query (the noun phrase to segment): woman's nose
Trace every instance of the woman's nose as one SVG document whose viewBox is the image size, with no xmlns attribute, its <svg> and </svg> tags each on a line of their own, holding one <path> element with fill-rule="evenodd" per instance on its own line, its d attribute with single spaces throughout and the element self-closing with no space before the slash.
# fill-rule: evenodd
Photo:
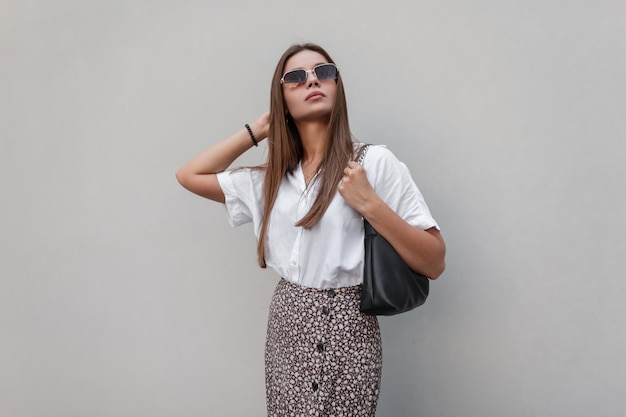
<svg viewBox="0 0 626 417">
<path fill-rule="evenodd" d="M 313 86 L 313 85 L 317 86 L 321 85 L 319 83 L 319 81 L 314 71 L 312 69 L 311 71 L 307 73 L 307 88 Z"/>
</svg>

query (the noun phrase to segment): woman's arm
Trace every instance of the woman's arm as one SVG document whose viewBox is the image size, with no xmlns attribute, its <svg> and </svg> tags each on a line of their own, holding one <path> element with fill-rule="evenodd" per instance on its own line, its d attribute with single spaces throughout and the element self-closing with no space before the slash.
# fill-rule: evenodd
<svg viewBox="0 0 626 417">
<path fill-rule="evenodd" d="M 189 161 L 176 172 L 176 177 L 181 185 L 190 191 L 206 198 L 223 203 L 225 199 L 223 192 L 218 182 L 216 174 L 225 170 L 242 154 L 253 146 L 248 130 L 244 128 L 234 134 L 228 138 L 210 147 Z M 269 113 L 265 113 L 250 126 L 256 140 L 260 142 L 267 137 L 269 125 Z"/>
<path fill-rule="evenodd" d="M 445 268 L 445 243 L 439 231 L 434 227 L 426 230 L 422 230 L 409 224 L 391 209 L 375 192 L 368 180 L 362 166 L 352 161 L 346 169 L 344 177 L 338 191 L 349 205 L 363 215 L 379 234 L 385 238 L 394 248 L 411 269 L 432 279 L 438 278 L 443 272 Z"/>
</svg>

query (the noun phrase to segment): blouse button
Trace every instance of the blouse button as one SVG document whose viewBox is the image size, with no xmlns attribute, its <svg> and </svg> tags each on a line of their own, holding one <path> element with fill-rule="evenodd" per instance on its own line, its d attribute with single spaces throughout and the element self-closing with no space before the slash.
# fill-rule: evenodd
<svg viewBox="0 0 626 417">
<path fill-rule="evenodd" d="M 318 387 L 318 383 L 317 382 L 313 382 L 312 384 L 312 388 L 314 392 L 317 391 Z"/>
<path fill-rule="evenodd" d="M 322 312 L 324 315 L 328 315 L 330 313 L 330 309 L 326 306 L 323 306 L 322 308 Z"/>
<path fill-rule="evenodd" d="M 335 297 L 336 293 L 333 289 L 329 289 L 331 290 L 328 290 L 327 295 L 332 298 Z"/>
</svg>

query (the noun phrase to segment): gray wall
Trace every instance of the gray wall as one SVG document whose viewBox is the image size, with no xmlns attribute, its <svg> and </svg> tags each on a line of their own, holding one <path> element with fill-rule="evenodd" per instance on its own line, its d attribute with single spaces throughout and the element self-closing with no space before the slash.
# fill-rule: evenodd
<svg viewBox="0 0 626 417">
<path fill-rule="evenodd" d="M 222 207 L 185 192 L 175 181 L 174 171 L 194 154 L 250 122 L 269 107 L 269 80 L 278 57 L 290 43 L 310 40 L 323 44 L 337 60 L 345 78 L 353 131 L 362 141 L 387 144 L 409 167 L 441 226 L 449 248 L 447 272 L 432 287 L 432 295 L 425 307 L 400 317 L 380 319 L 384 340 L 384 372 L 379 417 L 414 416 L 485 417 L 518 416 L 619 416 L 626 407 L 623 391 L 626 376 L 625 235 L 626 2 L 621 1 L 416 1 L 376 2 L 321 0 L 316 2 L 242 1 L 2 1 L 0 5 L 0 228 L 0 417 L 260 416 L 264 414 L 263 348 L 267 307 L 277 276 L 256 268 L 252 228 L 230 229 Z M 250 151 L 238 164 L 260 163 L 266 152 L 261 148 Z"/>
</svg>

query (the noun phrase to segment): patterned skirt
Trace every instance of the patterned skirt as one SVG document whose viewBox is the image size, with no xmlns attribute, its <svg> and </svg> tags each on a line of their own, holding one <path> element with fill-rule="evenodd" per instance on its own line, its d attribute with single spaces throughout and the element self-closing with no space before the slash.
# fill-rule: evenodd
<svg viewBox="0 0 626 417">
<path fill-rule="evenodd" d="M 371 417 L 375 415 L 380 386 L 382 362 L 381 337 L 376 317 L 363 315 L 359 310 L 361 286 L 325 290 L 304 288 L 281 279 L 276 287 L 270 307 L 265 354 L 265 373 L 268 417 L 305 416 L 336 417 Z"/>
</svg>

